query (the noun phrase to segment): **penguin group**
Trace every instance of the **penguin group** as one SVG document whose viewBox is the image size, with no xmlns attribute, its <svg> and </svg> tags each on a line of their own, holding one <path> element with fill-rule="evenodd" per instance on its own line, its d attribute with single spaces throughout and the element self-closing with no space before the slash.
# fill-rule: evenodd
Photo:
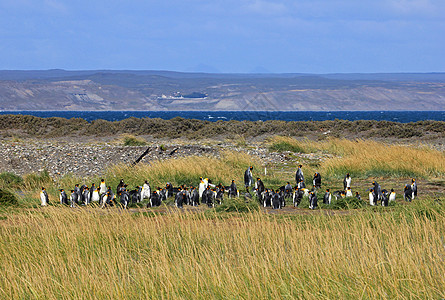
<svg viewBox="0 0 445 300">
<path fill-rule="evenodd" d="M 197 206 L 202 204 L 211 207 L 223 203 L 225 197 L 232 198 L 241 196 L 234 179 L 229 186 L 225 186 L 221 183 L 215 186 L 209 178 L 201 177 L 196 187 L 183 185 L 175 187 L 168 181 L 164 187 L 151 188 L 147 180 L 142 184 L 131 188 L 121 179 L 118 184 L 115 191 L 102 179 L 97 187 L 93 182 L 91 186 L 76 184 L 67 196 L 65 189 L 60 189 L 59 199 L 61 204 L 73 207 L 80 205 L 84 206 L 94 204 L 102 208 L 115 206 L 119 202 L 122 208 L 127 208 L 131 205 L 138 204 L 147 200 L 146 207 L 153 207 L 159 206 L 168 199 L 173 200 L 176 207 L 182 208 L 186 205 Z M 318 193 L 322 186 L 322 178 L 320 172 L 315 172 L 312 179 L 312 189 L 306 188 L 302 164 L 297 167 L 295 175 L 295 183 L 294 187 L 290 182 L 276 189 L 266 188 L 261 178 L 257 177 L 254 182 L 253 177 L 253 167 L 249 166 L 244 173 L 245 196 L 246 200 L 256 198 L 260 205 L 267 208 L 278 209 L 283 209 L 292 198 L 292 207 L 299 207 L 304 199 L 307 199 L 309 209 L 318 209 Z M 368 189 L 369 205 L 374 206 L 378 205 L 387 206 L 397 198 L 394 189 L 388 190 L 384 189 L 374 180 L 372 186 Z M 323 194 L 323 204 L 330 205 L 333 199 L 348 198 L 354 198 L 361 200 L 359 192 L 352 193 L 352 178 L 348 172 L 343 180 L 343 190 L 332 191 L 328 187 Z M 417 181 L 413 178 L 410 183 L 405 185 L 403 195 L 405 201 L 412 201 L 417 195 Z M 47 191 L 43 186 L 40 194 L 41 206 L 47 206 L 49 202 Z M 252 195 L 249 187 L 253 187 Z"/>
</svg>

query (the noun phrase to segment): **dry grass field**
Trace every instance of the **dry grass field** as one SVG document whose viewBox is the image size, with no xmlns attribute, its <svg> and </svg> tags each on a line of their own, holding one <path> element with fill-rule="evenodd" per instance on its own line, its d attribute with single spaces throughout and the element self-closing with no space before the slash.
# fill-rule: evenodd
<svg viewBox="0 0 445 300">
<path fill-rule="evenodd" d="M 258 212 L 244 214 L 182 213 L 173 210 L 166 214 L 134 214 L 120 210 L 103 211 L 95 209 L 75 209 L 49 207 L 36 211 L 25 211 L 13 214 L 1 221 L 0 232 L 0 265 L 2 276 L 0 280 L 0 297 L 6 299 L 138 299 L 143 298 L 194 299 L 271 299 L 294 298 L 324 299 L 341 298 L 398 298 L 439 299 L 444 297 L 445 278 L 444 249 L 445 219 L 443 210 L 417 205 L 387 212 L 364 211 L 350 216 L 271 216 Z"/>
</svg>

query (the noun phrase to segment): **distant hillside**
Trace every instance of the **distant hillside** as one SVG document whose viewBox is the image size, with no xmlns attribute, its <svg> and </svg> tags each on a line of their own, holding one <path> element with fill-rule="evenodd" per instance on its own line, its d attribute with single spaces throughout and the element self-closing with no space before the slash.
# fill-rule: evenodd
<svg viewBox="0 0 445 300">
<path fill-rule="evenodd" d="M 445 110 L 445 73 L 407 74 L 327 74 L 323 75 L 303 74 L 223 74 L 187 73 L 164 71 L 79 71 L 49 70 L 47 71 L 0 71 L 0 110 L 275 110 L 332 110 Z M 177 97 L 174 95 L 202 95 L 208 97 Z"/>
</svg>

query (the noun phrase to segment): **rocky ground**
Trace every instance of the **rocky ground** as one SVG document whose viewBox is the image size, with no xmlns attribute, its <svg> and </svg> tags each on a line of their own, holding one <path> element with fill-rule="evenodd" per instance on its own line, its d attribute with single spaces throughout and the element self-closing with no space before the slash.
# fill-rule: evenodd
<svg viewBox="0 0 445 300">
<path fill-rule="evenodd" d="M 264 166 L 271 163 L 281 163 L 286 166 L 297 158 L 289 153 L 270 153 L 263 141 L 250 142 L 246 145 L 239 145 L 229 142 L 215 141 L 189 142 L 179 141 L 153 140 L 145 146 L 124 146 L 118 141 L 111 139 L 81 141 L 77 139 L 67 140 L 49 140 L 25 139 L 21 140 L 3 139 L 0 143 L 0 172 L 10 172 L 21 175 L 47 170 L 51 176 L 56 177 L 71 173 L 81 177 L 102 174 L 110 166 L 118 164 L 133 164 L 147 149 L 148 151 L 141 161 L 143 163 L 148 163 L 152 161 L 195 155 L 200 156 L 205 155 L 218 156 L 221 150 L 244 151 L 259 158 Z M 299 154 L 300 160 L 322 160 L 330 156 L 327 154 L 312 154 Z"/>
</svg>

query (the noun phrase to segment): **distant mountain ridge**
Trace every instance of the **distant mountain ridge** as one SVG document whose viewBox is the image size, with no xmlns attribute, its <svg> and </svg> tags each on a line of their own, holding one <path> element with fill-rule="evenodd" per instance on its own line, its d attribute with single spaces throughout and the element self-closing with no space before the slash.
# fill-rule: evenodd
<svg viewBox="0 0 445 300">
<path fill-rule="evenodd" d="M 16 70 L 0 70 L 0 110 L 271 110 L 275 111 L 288 110 L 366 110 L 445 110 L 445 73 L 387 73 L 365 74 L 246 74 L 193 73 L 156 70 L 87 70 L 71 71 L 57 69 L 24 71 Z M 183 95 L 206 94 L 206 98 L 178 98 L 172 97 L 176 92 Z"/>
</svg>

